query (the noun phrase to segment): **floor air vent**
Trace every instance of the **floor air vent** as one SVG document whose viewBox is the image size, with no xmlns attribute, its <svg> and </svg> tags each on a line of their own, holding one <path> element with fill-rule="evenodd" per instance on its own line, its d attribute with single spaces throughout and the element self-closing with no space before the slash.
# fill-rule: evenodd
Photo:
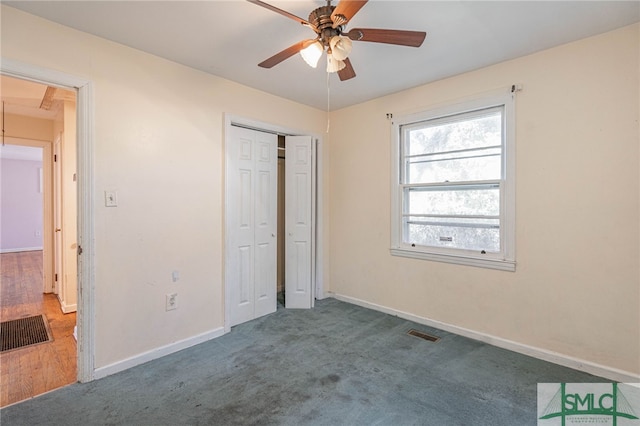
<svg viewBox="0 0 640 426">
<path fill-rule="evenodd" d="M 439 341 L 440 338 L 414 329 L 410 329 L 407 333 L 407 334 L 426 340 L 431 342 L 435 342 Z"/>
<path fill-rule="evenodd" d="M 0 323 L 0 352 L 3 352 L 53 340 L 48 325 L 45 315 L 38 315 L 36 316 L 28 317 L 4 322 Z"/>
</svg>

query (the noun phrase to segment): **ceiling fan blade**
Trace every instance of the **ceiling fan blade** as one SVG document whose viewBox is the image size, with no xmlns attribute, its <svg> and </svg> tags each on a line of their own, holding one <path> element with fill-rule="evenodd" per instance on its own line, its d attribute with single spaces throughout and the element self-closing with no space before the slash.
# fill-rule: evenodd
<svg viewBox="0 0 640 426">
<path fill-rule="evenodd" d="M 286 11 L 259 0 L 246 0 L 249 2 L 258 5 L 292 19 L 301 24 L 312 28 L 314 26 L 307 21 L 301 18 Z"/>
<path fill-rule="evenodd" d="M 347 22 L 366 4 L 368 0 L 341 0 L 336 6 L 331 15 L 332 21 L 336 22 L 336 15 L 342 15 L 347 20 L 338 25 L 341 25 Z"/>
<path fill-rule="evenodd" d="M 311 39 L 301 41 L 289 47 L 278 53 L 258 64 L 258 66 L 265 68 L 271 68 L 276 65 L 294 55 L 299 52 L 310 44 L 316 40 Z"/>
<path fill-rule="evenodd" d="M 364 41 L 417 47 L 421 46 L 426 36 L 426 32 L 416 31 L 395 30 L 379 29 L 352 29 L 346 34 L 351 40 L 358 41 Z"/>
<path fill-rule="evenodd" d="M 346 66 L 342 70 L 338 71 L 338 75 L 341 81 L 344 81 L 355 77 L 357 75 L 356 74 L 348 57 L 344 61 L 344 62 Z"/>
</svg>

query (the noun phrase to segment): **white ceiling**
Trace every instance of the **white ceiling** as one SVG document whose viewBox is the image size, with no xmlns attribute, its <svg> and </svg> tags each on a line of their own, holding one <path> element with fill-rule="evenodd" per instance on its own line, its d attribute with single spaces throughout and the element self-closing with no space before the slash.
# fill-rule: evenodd
<svg viewBox="0 0 640 426">
<path fill-rule="evenodd" d="M 640 21 L 640 1 L 392 1 L 370 0 L 352 20 L 347 27 L 400 29 L 426 31 L 427 37 L 423 45 L 417 48 L 355 41 L 350 59 L 358 76 L 342 83 L 334 73 L 330 75 L 330 109 L 333 110 L 514 58 L 634 23 Z M 297 55 L 270 69 L 258 68 L 258 63 L 298 41 L 315 37 L 313 32 L 288 18 L 246 1 L 210 1 L 3 1 L 3 3 L 56 22 L 160 56 L 185 65 L 323 110 L 327 109 L 327 76 L 321 66 L 313 70 Z M 326 1 L 265 1 L 305 19 L 313 9 L 325 5 Z"/>
</svg>

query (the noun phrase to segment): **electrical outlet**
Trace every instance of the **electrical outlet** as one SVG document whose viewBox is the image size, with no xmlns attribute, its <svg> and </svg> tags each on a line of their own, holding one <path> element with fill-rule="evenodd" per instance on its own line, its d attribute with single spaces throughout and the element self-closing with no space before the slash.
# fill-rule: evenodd
<svg viewBox="0 0 640 426">
<path fill-rule="evenodd" d="M 171 294 L 167 294 L 166 297 L 166 311 L 174 310 L 178 308 L 177 301 L 177 293 L 173 293 Z"/>
</svg>

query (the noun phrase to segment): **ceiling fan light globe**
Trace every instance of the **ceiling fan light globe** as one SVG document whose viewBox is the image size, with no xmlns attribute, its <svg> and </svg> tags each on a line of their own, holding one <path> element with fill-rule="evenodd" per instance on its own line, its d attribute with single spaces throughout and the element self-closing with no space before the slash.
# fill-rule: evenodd
<svg viewBox="0 0 640 426">
<path fill-rule="evenodd" d="M 333 36 L 330 41 L 330 47 L 334 58 L 338 60 L 342 61 L 348 57 L 352 50 L 352 41 L 348 37 L 342 36 Z"/>
<path fill-rule="evenodd" d="M 333 55 L 334 54 L 330 54 L 328 55 L 327 56 L 327 72 L 330 73 L 338 72 L 346 67 L 346 65 L 344 61 L 336 59 Z"/>
<path fill-rule="evenodd" d="M 319 60 L 322 55 L 324 48 L 320 42 L 316 41 L 300 51 L 300 54 L 307 64 L 313 68 L 316 68 Z"/>
</svg>

